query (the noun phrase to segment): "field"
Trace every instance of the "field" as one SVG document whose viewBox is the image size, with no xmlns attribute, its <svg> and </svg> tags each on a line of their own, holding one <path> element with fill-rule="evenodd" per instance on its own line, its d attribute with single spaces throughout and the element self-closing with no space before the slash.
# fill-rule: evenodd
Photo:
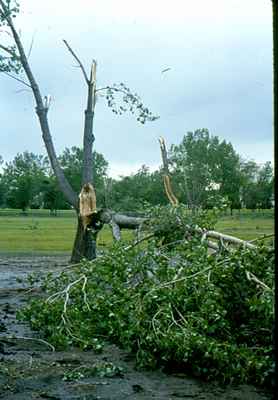
<svg viewBox="0 0 278 400">
<path fill-rule="evenodd" d="M 5 253 L 69 253 L 72 247 L 76 226 L 76 219 L 73 211 L 59 211 L 56 216 L 51 216 L 48 210 L 31 210 L 25 216 L 19 210 L 0 210 L 0 252 Z M 216 226 L 216 230 L 228 234 L 247 240 L 251 240 L 264 235 L 268 235 L 274 233 L 274 217 L 273 210 L 251 211 L 244 210 L 240 212 L 235 212 L 233 216 L 227 215 L 222 217 Z M 107 247 L 113 241 L 110 229 L 106 226 L 101 232 L 98 238 L 98 246 Z M 123 238 L 132 238 L 132 233 L 129 231 L 123 233 Z"/>
<path fill-rule="evenodd" d="M 233 216 L 223 216 L 216 226 L 216 230 L 220 232 L 232 235 L 245 240 L 252 240 L 259 237 L 263 235 L 269 235 L 274 233 L 274 215 L 273 210 L 268 210 L 256 211 L 254 212 L 245 210 L 240 212 L 235 212 Z"/>
</svg>

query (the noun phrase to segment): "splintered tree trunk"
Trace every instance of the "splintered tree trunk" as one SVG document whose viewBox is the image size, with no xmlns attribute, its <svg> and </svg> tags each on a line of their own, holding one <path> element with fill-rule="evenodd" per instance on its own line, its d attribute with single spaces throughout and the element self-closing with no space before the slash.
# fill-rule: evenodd
<svg viewBox="0 0 278 400">
<path fill-rule="evenodd" d="M 84 259 L 91 260 L 96 258 L 96 247 L 97 233 L 101 230 L 103 226 L 103 222 L 101 221 L 102 211 L 97 211 L 96 206 L 96 196 L 94 188 L 90 183 L 85 183 L 82 187 L 81 191 L 79 195 L 79 208 L 80 209 L 76 210 L 78 219 L 77 230 L 72 253 L 71 262 L 75 263 L 81 261 L 84 257 Z"/>
<path fill-rule="evenodd" d="M 76 233 L 72 252 L 71 257 L 71 263 L 77 263 L 84 259 L 91 260 L 96 258 L 96 245 L 97 233 L 94 234 L 87 230 L 85 232 L 81 218 L 77 215 L 78 220 Z"/>
</svg>

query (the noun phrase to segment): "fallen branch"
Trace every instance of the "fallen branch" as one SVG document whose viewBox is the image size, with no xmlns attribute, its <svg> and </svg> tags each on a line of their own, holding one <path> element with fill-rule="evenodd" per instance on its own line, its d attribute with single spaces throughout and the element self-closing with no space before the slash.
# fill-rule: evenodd
<svg viewBox="0 0 278 400">
<path fill-rule="evenodd" d="M 224 242 L 228 243 L 232 245 L 237 245 L 242 246 L 249 249 L 255 249 L 258 247 L 249 241 L 243 240 L 233 236 L 224 234 L 213 230 L 205 230 L 198 226 L 192 227 L 194 226 L 186 225 L 185 227 L 185 231 L 198 233 L 202 235 L 201 240 L 202 244 L 205 240 L 208 246 L 208 247 L 216 251 L 219 251 L 219 247 L 218 244 L 208 239 L 209 238 L 215 239 Z M 118 213 L 114 213 L 113 211 L 109 210 L 104 210 L 101 218 L 105 223 L 109 223 L 112 227 L 113 235 L 116 240 L 120 240 L 120 229 L 137 229 L 145 223 L 149 219 L 142 217 L 133 217 Z"/>
<path fill-rule="evenodd" d="M 112 235 L 115 241 L 120 241 L 121 239 L 121 233 L 119 225 L 115 222 L 114 218 L 112 216 L 111 222 L 109 224 L 111 228 L 112 232 Z"/>
<path fill-rule="evenodd" d="M 255 282 L 265 289 L 268 290 L 272 291 L 271 288 L 270 288 L 263 282 L 258 279 L 254 274 L 249 271 L 246 271 L 246 275 L 248 280 L 250 281 L 254 281 Z"/>
<path fill-rule="evenodd" d="M 270 238 L 275 237 L 275 233 L 272 234 L 264 235 L 261 237 L 259 237 L 249 241 L 249 243 L 253 243 L 259 241 Z"/>
<path fill-rule="evenodd" d="M 156 235 L 153 233 L 151 234 L 150 234 L 142 238 L 137 240 L 137 241 L 130 245 L 124 248 L 124 250 L 131 250 L 129 249 L 133 248 L 144 241 L 148 240 L 154 237 Z"/>
<path fill-rule="evenodd" d="M 39 342 L 44 344 L 48 346 L 52 349 L 53 353 L 55 351 L 55 347 L 51 344 L 48 342 L 44 340 L 39 338 L 35 338 L 20 336 L 0 336 L 0 341 L 8 341 L 8 342 L 12 340 L 30 340 Z"/>
<path fill-rule="evenodd" d="M 182 277 L 182 278 L 175 279 L 171 281 L 169 281 L 156 287 L 152 289 L 147 293 L 146 292 L 146 296 L 153 292 L 164 288 L 172 285 L 176 283 L 184 281 L 195 277 L 212 269 L 214 267 L 210 266 L 192 275 Z"/>
<path fill-rule="evenodd" d="M 84 280 L 82 288 L 83 296 L 84 303 L 85 303 L 89 311 L 90 307 L 87 301 L 87 295 L 85 290 L 87 282 L 87 278 L 83 273 L 83 275 L 73 282 L 72 282 L 63 290 L 55 293 L 48 297 L 45 302 L 48 303 L 52 303 L 57 300 L 60 296 L 65 295 L 64 307 L 63 308 L 62 318 L 63 322 L 66 315 L 67 311 L 67 306 L 69 299 L 69 297 L 70 289 L 75 285 L 81 281 Z"/>
<path fill-rule="evenodd" d="M 200 228 L 195 228 L 196 231 L 202 233 L 200 232 L 204 233 L 202 235 L 201 242 L 204 242 L 206 239 L 208 237 L 216 239 L 220 241 L 226 242 L 230 244 L 240 245 L 246 248 L 252 249 L 256 249 L 256 246 L 247 241 L 237 238 L 233 236 L 223 234 L 219 232 L 211 230 L 207 231 L 204 231 Z"/>
</svg>

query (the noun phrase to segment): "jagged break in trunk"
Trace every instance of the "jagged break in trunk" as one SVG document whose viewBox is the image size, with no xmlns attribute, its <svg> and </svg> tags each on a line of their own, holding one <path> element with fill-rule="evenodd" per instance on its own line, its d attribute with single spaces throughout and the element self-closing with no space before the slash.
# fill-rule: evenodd
<svg viewBox="0 0 278 400">
<path fill-rule="evenodd" d="M 64 39 L 64 42 L 71 53 L 78 63 L 83 73 L 87 86 L 87 107 L 85 111 L 84 131 L 83 138 L 83 158 L 82 181 L 82 185 L 91 184 L 93 183 L 93 145 L 95 138 L 93 132 L 93 128 L 94 112 L 96 100 L 96 61 L 93 59 L 89 79 L 82 64 L 67 42 Z M 79 215 L 80 211 L 78 207 L 77 211 L 78 221 L 76 235 L 72 252 L 71 262 L 77 262 L 84 258 L 91 260 L 96 257 L 96 242 L 99 229 L 95 229 L 89 230 L 85 228 Z"/>
</svg>

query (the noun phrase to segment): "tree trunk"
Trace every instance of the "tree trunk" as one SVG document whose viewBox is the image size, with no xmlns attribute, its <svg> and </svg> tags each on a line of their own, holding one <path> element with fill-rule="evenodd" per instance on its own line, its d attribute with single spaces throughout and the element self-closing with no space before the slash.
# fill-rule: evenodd
<svg viewBox="0 0 278 400">
<path fill-rule="evenodd" d="M 84 227 L 81 218 L 77 215 L 78 220 L 76 233 L 70 263 L 76 263 L 80 262 L 84 258 L 90 260 L 96 258 L 96 248 L 97 232 L 88 230 L 84 231 Z"/>
</svg>

